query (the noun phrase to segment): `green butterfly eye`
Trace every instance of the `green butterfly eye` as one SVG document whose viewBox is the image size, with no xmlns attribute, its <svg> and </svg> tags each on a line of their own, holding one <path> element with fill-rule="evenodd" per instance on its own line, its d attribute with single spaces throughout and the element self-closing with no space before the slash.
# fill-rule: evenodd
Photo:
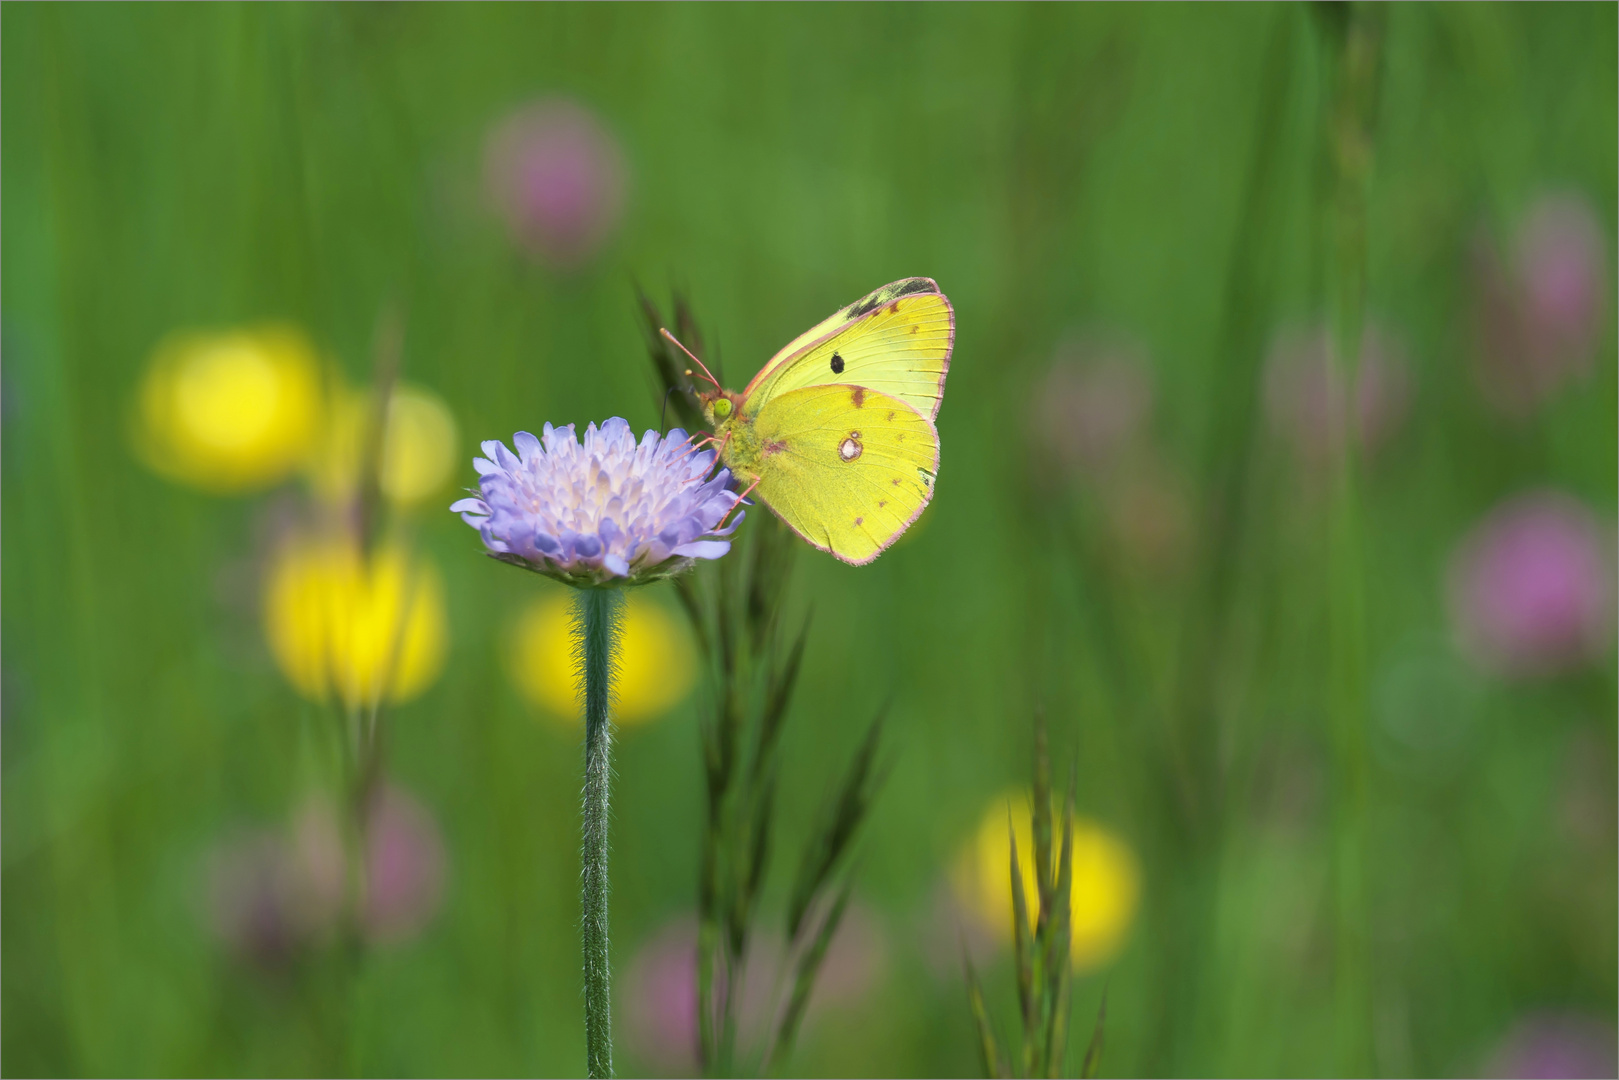
<svg viewBox="0 0 1619 1080">
<path fill-rule="evenodd" d="M 715 416 L 722 420 L 727 418 L 731 415 L 732 409 L 732 402 L 727 398 L 719 398 L 714 404 L 713 409 Z"/>
</svg>

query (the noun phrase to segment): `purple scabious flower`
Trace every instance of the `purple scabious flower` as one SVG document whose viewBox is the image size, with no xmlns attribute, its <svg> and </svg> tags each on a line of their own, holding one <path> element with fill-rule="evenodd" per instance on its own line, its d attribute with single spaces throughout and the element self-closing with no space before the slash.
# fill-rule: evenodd
<svg viewBox="0 0 1619 1080">
<path fill-rule="evenodd" d="M 480 532 L 490 556 L 579 587 L 636 583 L 674 576 L 699 559 L 717 559 L 731 549 L 728 537 L 742 520 L 741 514 L 723 530 L 719 527 L 741 499 L 729 489 L 729 470 L 708 476 L 717 456 L 713 450 L 693 451 L 687 433 L 675 428 L 665 437 L 649 429 L 638 443 L 625 419 L 615 418 L 588 427 L 581 445 L 571 425 L 557 429 L 546 423 L 540 439 L 525 431 L 514 435 L 515 455 L 498 439 L 482 443 L 484 457 L 473 460 L 480 477 L 480 494 L 449 507 Z"/>
</svg>

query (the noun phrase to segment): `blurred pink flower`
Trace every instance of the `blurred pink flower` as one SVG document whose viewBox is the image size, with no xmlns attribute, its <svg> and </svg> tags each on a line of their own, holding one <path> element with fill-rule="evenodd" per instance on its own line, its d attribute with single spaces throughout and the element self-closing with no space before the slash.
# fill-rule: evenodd
<svg viewBox="0 0 1619 1080">
<path fill-rule="evenodd" d="M 1600 658 L 1608 647 L 1613 613 L 1610 536 L 1588 509 L 1567 495 L 1546 491 L 1523 494 L 1494 509 L 1462 542 L 1452 557 L 1449 573 L 1449 600 L 1453 627 L 1466 654 L 1480 666 L 1510 677 L 1529 677 L 1563 672 Z"/>
<path fill-rule="evenodd" d="M 1153 390 L 1150 374 L 1135 347 L 1118 344 L 1105 344 L 1083 337 L 1070 337 L 1058 346 L 1049 371 L 1037 391 L 1036 410 L 1041 436 L 1063 467 L 1083 477 L 1108 471 L 1122 458 L 1141 433 L 1152 412 Z"/>
<path fill-rule="evenodd" d="M 684 915 L 669 921 L 641 946 L 629 965 L 621 986 L 621 1014 L 630 1047 L 641 1061 L 664 1073 L 694 1073 L 698 1067 L 698 1008 L 696 983 L 697 925 L 694 916 Z M 823 960 L 804 1023 L 806 1031 L 825 1007 L 858 1002 L 876 985 L 886 971 L 887 949 L 876 916 L 857 901 L 850 904 Z M 788 961 L 783 940 L 775 933 L 755 931 L 744 968 L 738 1014 L 738 1049 L 743 1055 L 762 1053 L 772 1008 L 784 1008 L 790 988 L 784 984 Z"/>
<path fill-rule="evenodd" d="M 329 920 L 334 920 L 341 909 L 347 887 L 343 839 L 331 804 L 324 799 L 313 797 L 303 804 L 292 823 L 288 851 L 301 881 Z"/>
<path fill-rule="evenodd" d="M 947 983 L 959 984 L 964 972 L 964 951 L 976 969 L 982 971 L 995 961 L 1001 944 L 992 931 L 958 897 L 947 877 L 941 876 L 934 886 L 926 912 L 917 922 L 923 962 L 934 977 Z"/>
<path fill-rule="evenodd" d="M 682 918 L 668 924 L 643 945 L 632 960 L 623 982 L 623 1020 L 630 1044 L 639 1059 L 665 1073 L 696 1071 L 698 1048 L 696 966 L 696 924 L 692 918 Z"/>
<path fill-rule="evenodd" d="M 254 831 L 221 842 L 208 856 L 206 897 L 209 920 L 215 936 L 237 957 L 271 969 L 287 963 L 295 953 L 325 935 L 335 923 L 341 896 L 334 898 L 322 879 L 303 864 L 295 847 L 278 831 Z"/>
<path fill-rule="evenodd" d="M 1179 572 L 1190 547 L 1193 508 L 1183 480 L 1167 468 L 1148 459 L 1129 471 L 1104 497 L 1108 521 L 1116 547 L 1126 568 L 1155 575 Z"/>
<path fill-rule="evenodd" d="M 823 959 L 809 1007 L 809 1016 L 815 1015 L 820 1008 L 858 1004 L 882 981 L 886 974 L 888 957 L 886 936 L 877 913 L 862 903 L 852 900 L 846 908 L 843 917 Z"/>
<path fill-rule="evenodd" d="M 436 914 L 442 902 L 446 862 L 442 836 L 434 819 L 426 808 L 398 786 L 384 785 L 374 797 L 367 829 L 366 890 L 362 924 L 368 938 L 377 943 L 395 943 L 416 936 Z"/>
<path fill-rule="evenodd" d="M 1615 1031 L 1610 1025 L 1594 1018 L 1566 1013 L 1542 1012 L 1524 1017 L 1517 1021 L 1491 1055 L 1483 1071 L 1486 1076 L 1508 1078 L 1602 1078 L 1615 1076 L 1619 1069 Z"/>
<path fill-rule="evenodd" d="M 567 99 L 551 98 L 526 105 L 500 121 L 489 134 L 485 154 L 485 186 L 516 242 L 531 255 L 559 270 L 573 269 L 588 261 L 616 228 L 622 213 L 626 183 L 623 156 L 616 140 L 589 109 Z"/>
<path fill-rule="evenodd" d="M 1508 266 L 1487 239 L 1480 241 L 1475 258 L 1477 282 L 1476 313 L 1478 373 L 1481 390 L 1492 404 L 1509 415 L 1524 416 L 1560 390 L 1567 381 L 1588 375 L 1602 328 L 1607 294 L 1607 233 L 1587 201 L 1574 194 L 1547 194 L 1535 201 L 1519 225 Z"/>
<path fill-rule="evenodd" d="M 1329 331 L 1323 327 L 1282 331 L 1273 341 L 1265 367 L 1265 407 L 1273 431 L 1290 442 L 1303 460 L 1316 465 L 1329 463 L 1341 447 L 1349 418 L 1343 376 Z M 1361 452 L 1370 455 L 1387 442 L 1404 420 L 1409 402 L 1409 377 L 1403 346 L 1378 324 L 1368 323 L 1363 330 L 1354 399 L 1353 423 Z"/>
<path fill-rule="evenodd" d="M 1535 346 L 1587 369 L 1599 330 L 1606 292 L 1606 232 L 1590 205 L 1580 197 L 1566 194 L 1542 197 L 1531 209 L 1518 232 L 1516 250 L 1517 265 Z"/>
<path fill-rule="evenodd" d="M 207 905 L 214 934 L 236 954 L 265 966 L 277 966 L 298 951 L 328 937 L 341 919 L 348 890 L 341 826 L 331 801 L 319 796 L 306 800 L 287 828 L 251 832 L 221 843 L 207 859 Z M 419 932 L 438 910 L 442 897 L 446 858 L 439 830 L 428 811 L 399 787 L 385 784 L 374 798 L 368 825 L 365 898 L 359 918 L 360 931 L 374 944 L 401 942 Z"/>
</svg>

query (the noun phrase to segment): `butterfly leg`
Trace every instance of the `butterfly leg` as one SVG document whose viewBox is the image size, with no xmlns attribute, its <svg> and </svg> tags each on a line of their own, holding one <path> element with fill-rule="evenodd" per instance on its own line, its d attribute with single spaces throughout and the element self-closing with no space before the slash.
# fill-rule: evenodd
<svg viewBox="0 0 1619 1080">
<path fill-rule="evenodd" d="M 736 501 L 731 508 L 714 528 L 716 530 L 723 526 L 730 516 L 743 501 L 752 490 L 757 487 L 760 481 L 757 477 L 738 497 Z"/>
<path fill-rule="evenodd" d="M 704 437 L 700 439 L 689 442 L 687 449 L 681 452 L 674 460 L 677 461 L 682 460 L 690 454 L 715 441 L 711 434 L 704 433 Z"/>
</svg>

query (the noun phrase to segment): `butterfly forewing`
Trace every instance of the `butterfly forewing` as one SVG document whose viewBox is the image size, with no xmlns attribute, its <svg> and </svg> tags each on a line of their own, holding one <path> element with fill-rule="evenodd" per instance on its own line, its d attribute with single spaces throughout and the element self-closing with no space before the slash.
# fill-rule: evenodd
<svg viewBox="0 0 1619 1080">
<path fill-rule="evenodd" d="M 764 453 L 758 490 L 765 502 L 810 544 L 856 566 L 872 561 L 915 521 L 931 497 L 939 460 L 937 431 L 929 418 L 896 397 L 862 386 L 836 384 L 799 388 L 771 396 L 757 414 L 754 426 Z"/>
<path fill-rule="evenodd" d="M 790 344 L 758 373 L 745 391 L 744 412 L 757 415 L 773 397 L 804 387 L 833 384 L 862 386 L 900 399 L 929 419 L 937 416 L 953 346 L 954 320 L 952 307 L 930 278 L 910 278 L 889 285 L 846 307 Z"/>
</svg>

